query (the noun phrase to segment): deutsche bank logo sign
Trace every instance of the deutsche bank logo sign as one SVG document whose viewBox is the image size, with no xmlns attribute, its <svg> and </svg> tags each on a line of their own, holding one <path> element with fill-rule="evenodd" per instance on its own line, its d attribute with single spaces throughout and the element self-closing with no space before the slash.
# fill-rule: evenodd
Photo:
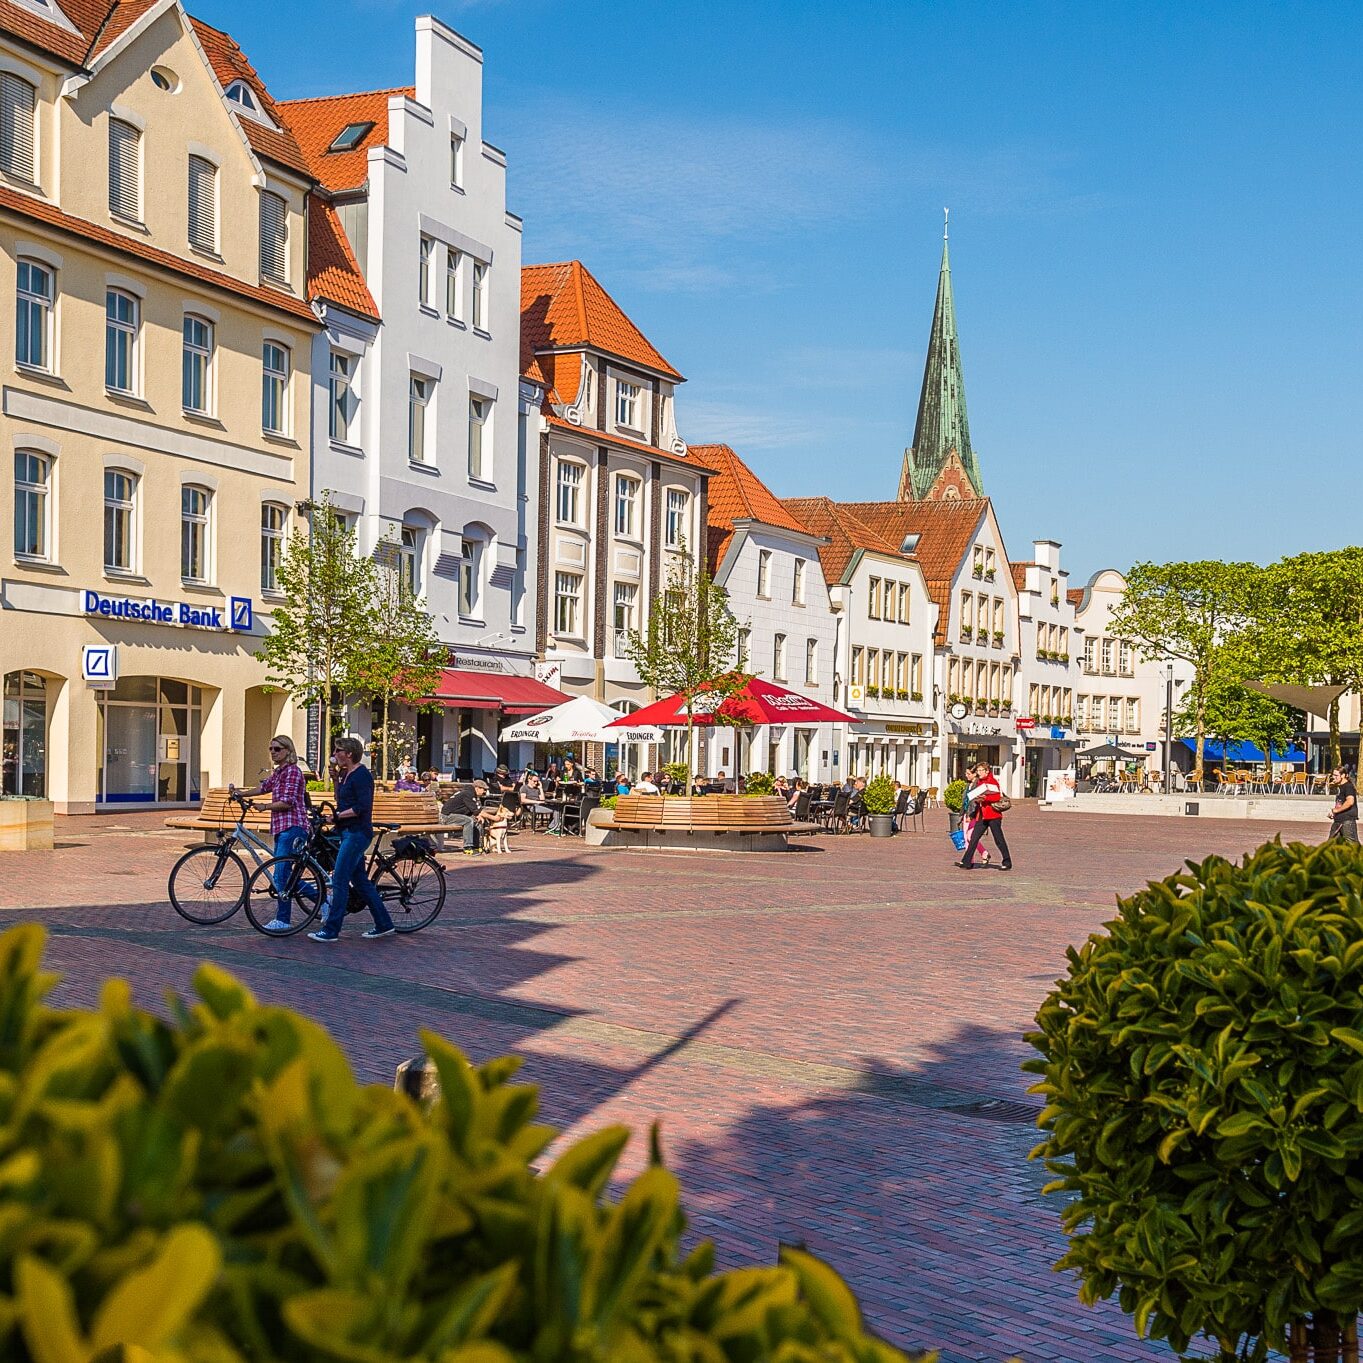
<svg viewBox="0 0 1363 1363">
<path fill-rule="evenodd" d="M 112 688 L 116 682 L 118 674 L 117 659 L 117 646 L 111 644 L 83 645 L 82 656 L 82 678 L 98 688 Z"/>
<path fill-rule="evenodd" d="M 231 597 L 226 608 L 166 602 L 151 599 L 109 596 L 90 590 L 81 592 L 82 612 L 87 615 L 120 620 L 231 632 L 251 632 L 253 625 L 253 603 L 251 598 Z"/>
</svg>

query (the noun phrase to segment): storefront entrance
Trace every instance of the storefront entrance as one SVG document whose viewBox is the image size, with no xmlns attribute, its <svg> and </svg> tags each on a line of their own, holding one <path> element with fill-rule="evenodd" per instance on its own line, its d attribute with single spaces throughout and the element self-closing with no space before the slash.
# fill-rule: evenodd
<svg viewBox="0 0 1363 1363">
<path fill-rule="evenodd" d="M 200 783 L 203 696 L 201 688 L 180 680 L 148 677 L 124 677 L 110 691 L 100 694 L 97 736 L 100 766 L 97 799 L 100 804 L 160 803 L 179 804 L 196 802 L 201 798 Z"/>
<path fill-rule="evenodd" d="M 3 757 L 0 794 L 45 797 L 47 792 L 47 743 L 48 715 L 45 679 L 31 672 L 13 672 L 5 675 L 3 683 L 3 734 L 0 747 Z"/>
</svg>

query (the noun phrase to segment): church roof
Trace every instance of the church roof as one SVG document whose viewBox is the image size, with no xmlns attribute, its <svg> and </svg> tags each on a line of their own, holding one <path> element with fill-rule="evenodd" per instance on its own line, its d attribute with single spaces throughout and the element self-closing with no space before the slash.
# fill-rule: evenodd
<svg viewBox="0 0 1363 1363">
<path fill-rule="evenodd" d="M 948 244 L 944 233 L 942 259 L 919 404 L 911 449 L 906 451 L 900 497 L 919 501 L 928 497 L 954 450 L 977 497 L 984 494 L 978 462 L 971 445 L 950 271 Z"/>
</svg>

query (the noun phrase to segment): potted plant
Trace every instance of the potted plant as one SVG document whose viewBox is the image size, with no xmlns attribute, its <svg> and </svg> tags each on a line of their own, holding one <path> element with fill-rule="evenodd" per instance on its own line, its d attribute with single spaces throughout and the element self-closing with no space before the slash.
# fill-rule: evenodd
<svg viewBox="0 0 1363 1363">
<path fill-rule="evenodd" d="M 880 695 L 880 687 L 876 685 L 868 685 L 866 688 L 866 694 L 869 699 L 878 699 Z"/>
<path fill-rule="evenodd" d="M 682 794 L 689 794 L 690 788 L 690 770 L 688 764 L 681 762 L 665 763 L 662 770 L 670 785 L 679 789 Z"/>
<path fill-rule="evenodd" d="M 1003 631 L 994 631 L 992 637 L 993 644 L 997 647 L 1002 645 L 1004 641 L 1004 635 Z"/>
<path fill-rule="evenodd" d="M 915 690 L 911 694 L 911 700 L 914 702 L 921 702 L 923 699 L 923 692 Z"/>
<path fill-rule="evenodd" d="M 752 772 L 745 778 L 743 794 L 750 796 L 769 796 L 775 794 L 775 780 L 769 773 L 761 772 Z"/>
<path fill-rule="evenodd" d="M 867 785 L 862 795 L 863 808 L 870 819 L 871 837 L 883 838 L 893 836 L 893 813 L 897 799 L 897 792 L 894 781 L 888 775 L 881 775 L 872 779 Z"/>
<path fill-rule="evenodd" d="M 948 812 L 950 834 L 960 850 L 964 849 L 964 840 L 962 834 L 964 803 L 967 786 L 967 782 L 958 779 L 949 783 L 943 790 L 942 801 Z"/>
<path fill-rule="evenodd" d="M 994 580 L 996 571 L 993 567 L 985 569 L 983 576 L 985 580 L 992 582 Z"/>
<path fill-rule="evenodd" d="M 910 698 L 910 692 L 905 689 L 901 689 L 896 692 L 897 699 L 901 701 L 908 701 Z"/>
<path fill-rule="evenodd" d="M 1363 1047 L 1363 865 L 1357 848 L 1336 841 L 1317 846 L 1271 842 L 1236 864 L 1215 855 L 1119 901 L 1119 914 L 1069 955 L 1069 969 L 1042 1005 L 1029 1041 L 1041 1056 L 1026 1063 L 1044 1100 L 1040 1154 L 1054 1174 L 1070 1245 L 1058 1267 L 1077 1271 L 1086 1302 L 1116 1296 L 1141 1335 L 1164 1340 L 1182 1356 L 1197 1335 L 1216 1341 L 1219 1359 L 1263 1362 L 1272 1351 L 1303 1363 L 1357 1357 L 1357 1314 L 1363 1295 L 1363 1228 L 1356 1173 L 1363 1165 L 1363 1125 L 1357 1103 Z"/>
</svg>

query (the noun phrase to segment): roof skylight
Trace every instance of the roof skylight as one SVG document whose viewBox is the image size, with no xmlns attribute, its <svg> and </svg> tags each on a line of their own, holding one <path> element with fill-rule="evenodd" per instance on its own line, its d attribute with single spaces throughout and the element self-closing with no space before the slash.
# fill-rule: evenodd
<svg viewBox="0 0 1363 1363">
<path fill-rule="evenodd" d="M 355 149 L 375 126 L 373 121 L 350 123 L 338 134 L 328 148 L 328 152 L 347 152 Z"/>
</svg>

